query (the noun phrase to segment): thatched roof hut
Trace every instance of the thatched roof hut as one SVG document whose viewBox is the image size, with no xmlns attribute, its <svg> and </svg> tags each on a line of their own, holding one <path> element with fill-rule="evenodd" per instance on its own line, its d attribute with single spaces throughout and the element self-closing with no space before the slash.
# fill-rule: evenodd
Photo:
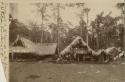
<svg viewBox="0 0 125 82">
<path fill-rule="evenodd" d="M 67 53 L 70 53 L 72 48 L 77 46 L 78 44 L 80 48 L 81 47 L 86 47 L 88 51 L 89 51 L 93 50 L 83 41 L 82 37 L 79 36 L 75 38 L 63 51 L 61 51 L 60 55 L 63 55 Z M 80 42 L 80 46 L 79 44 Z"/>
<path fill-rule="evenodd" d="M 105 54 L 105 50 L 104 49 L 100 49 L 97 51 L 92 50 L 92 55 L 94 56 L 98 56 L 102 54 L 104 52 Z"/>
<path fill-rule="evenodd" d="M 120 58 L 124 57 L 125 54 L 123 50 L 121 53 L 119 53 L 115 58 L 114 56 L 114 60 L 116 60 Z"/>
<path fill-rule="evenodd" d="M 118 55 L 119 53 L 119 52 L 118 48 L 114 47 L 110 47 L 110 48 L 105 49 L 105 52 L 106 54 L 114 57 Z"/>
</svg>

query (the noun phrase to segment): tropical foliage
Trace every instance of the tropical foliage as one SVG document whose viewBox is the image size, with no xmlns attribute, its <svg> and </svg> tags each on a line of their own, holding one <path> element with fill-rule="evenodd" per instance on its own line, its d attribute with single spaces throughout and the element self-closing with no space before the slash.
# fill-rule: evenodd
<svg viewBox="0 0 125 82">
<path fill-rule="evenodd" d="M 124 34 L 123 26 L 125 26 L 121 23 L 118 22 L 121 20 L 121 16 L 116 17 L 112 17 L 111 14 L 113 13 L 109 12 L 109 14 L 105 14 L 104 12 L 99 13 L 94 20 L 89 23 L 89 11 L 91 11 L 90 8 L 85 7 L 85 4 L 83 3 L 79 3 L 61 4 L 54 4 L 50 3 L 50 4 L 43 3 L 41 4 L 35 4 L 37 8 L 37 12 L 41 15 L 41 19 L 42 21 L 40 26 L 36 24 L 38 23 L 32 22 L 31 23 L 30 21 L 29 26 L 27 26 L 21 23 L 17 20 L 11 18 L 10 29 L 10 43 L 13 42 L 17 35 L 21 35 L 22 36 L 27 37 L 36 43 L 42 42 L 43 43 L 48 42 L 46 43 L 53 42 L 57 42 L 58 44 L 59 51 L 65 48 L 76 36 L 80 36 L 82 37 L 84 41 L 86 41 L 91 48 L 95 50 L 102 49 L 104 49 L 108 47 L 115 46 L 119 47 L 123 47 L 123 32 Z M 64 22 L 63 17 L 62 19 L 60 10 L 65 10 L 65 8 L 70 8 L 73 7 L 80 9 L 80 14 L 76 14 L 76 15 L 80 20 L 79 19 L 79 24 L 74 27 L 72 26 L 71 22 Z M 53 13 L 50 17 L 47 10 L 49 8 L 51 8 L 53 12 Z M 50 19 L 54 18 L 54 22 L 47 24 L 45 22 L 50 20 Z M 118 8 L 120 8 L 122 7 L 118 5 L 120 4 L 117 4 Z M 29 27 L 30 27 L 30 29 L 26 28 Z"/>
</svg>

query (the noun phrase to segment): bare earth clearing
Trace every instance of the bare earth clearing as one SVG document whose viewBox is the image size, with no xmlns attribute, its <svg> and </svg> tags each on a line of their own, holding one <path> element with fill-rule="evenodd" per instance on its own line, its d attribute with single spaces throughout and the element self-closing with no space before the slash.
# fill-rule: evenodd
<svg viewBox="0 0 125 82">
<path fill-rule="evenodd" d="M 10 62 L 10 82 L 125 82 L 125 75 L 124 77 L 125 71 L 125 65 L 120 63 L 121 64 L 55 64 L 51 63 L 33 62 Z"/>
</svg>

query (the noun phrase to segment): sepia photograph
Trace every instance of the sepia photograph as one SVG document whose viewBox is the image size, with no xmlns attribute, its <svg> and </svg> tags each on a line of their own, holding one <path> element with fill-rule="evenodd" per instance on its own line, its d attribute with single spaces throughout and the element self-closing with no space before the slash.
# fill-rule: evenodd
<svg viewBox="0 0 125 82">
<path fill-rule="evenodd" d="M 52 2 L 13 2 L 9 3 L 9 82 L 125 82 L 124 73 L 125 75 L 125 55 L 124 51 L 125 49 L 124 42 L 125 38 L 124 34 L 125 24 L 125 0 L 84 0 L 81 2 L 56 2 L 58 3 Z"/>
</svg>

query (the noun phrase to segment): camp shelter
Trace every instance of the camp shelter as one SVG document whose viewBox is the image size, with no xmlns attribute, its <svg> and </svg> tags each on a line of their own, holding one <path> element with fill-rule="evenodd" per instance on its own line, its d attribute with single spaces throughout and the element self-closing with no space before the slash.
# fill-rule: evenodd
<svg viewBox="0 0 125 82">
<path fill-rule="evenodd" d="M 80 41 L 81 41 L 81 45 L 80 43 L 79 47 L 83 47 L 81 46 L 88 48 L 90 51 L 90 49 L 80 36 L 77 36 L 65 49 L 60 52 L 60 55 L 63 55 L 69 52 L 71 52 L 71 48 L 76 47 L 78 46 L 79 42 Z"/>
<path fill-rule="evenodd" d="M 120 52 L 122 53 L 118 53 L 120 54 L 115 57 L 114 58 L 115 62 L 117 60 L 123 59 L 124 57 L 124 51 Z"/>
<path fill-rule="evenodd" d="M 100 49 L 96 52 L 95 53 L 97 54 L 93 56 L 96 56 L 98 63 L 107 63 L 109 60 L 109 55 L 106 55 L 105 50 L 104 49 Z"/>
<path fill-rule="evenodd" d="M 23 54 L 24 56 L 24 54 L 27 55 L 25 54 L 29 55 L 35 52 L 34 49 L 35 44 L 31 41 L 23 37 L 19 36 L 17 36 L 16 40 L 11 44 L 10 45 L 9 51 L 10 55 L 12 58 L 12 60 L 15 54 L 18 55 L 16 54 L 21 55 Z"/>
<path fill-rule="evenodd" d="M 14 46 L 14 47 L 18 46 L 27 48 L 31 48 L 35 46 L 35 44 L 30 40 L 26 38 L 22 37 L 18 35 L 15 41 L 11 44 L 10 45 L 10 46 Z"/>
<path fill-rule="evenodd" d="M 35 49 L 35 54 L 37 54 L 40 58 L 40 56 L 43 57 L 51 56 L 55 56 L 55 55 L 57 51 L 57 43 L 40 43 L 36 44 L 36 45 L 34 49 Z"/>
<path fill-rule="evenodd" d="M 10 45 L 10 53 L 28 53 L 32 52 L 30 53 L 34 52 L 34 49 L 33 49 L 35 45 L 33 42 L 28 39 L 25 38 L 20 36 L 17 36 L 16 40 Z"/>
<path fill-rule="evenodd" d="M 31 33 L 31 29 L 28 25 L 24 25 L 26 24 L 20 22 L 20 21 L 17 20 L 19 19 L 14 19 L 10 21 L 9 28 L 9 42 L 10 44 L 14 42 L 15 40 L 15 38 L 16 40 L 18 35 L 25 37 L 30 37 Z"/>
<path fill-rule="evenodd" d="M 29 40 L 23 37 L 19 36 L 18 36 L 16 40 L 11 45 L 9 51 L 10 49 L 10 55 L 13 59 L 15 53 L 17 56 L 29 57 L 27 58 L 33 57 L 37 57 L 37 58 L 41 56 L 47 56 L 45 57 L 50 56 L 54 56 L 56 53 L 57 47 L 57 43 L 38 43 L 36 44 Z"/>
<path fill-rule="evenodd" d="M 19 47 L 10 47 L 10 53 L 33 53 L 34 51 L 35 50 L 31 48 Z"/>
<path fill-rule="evenodd" d="M 61 50 L 60 57 L 64 57 L 62 58 L 66 59 L 64 58 L 68 59 L 66 58 L 71 59 L 76 59 L 79 61 L 82 57 L 83 59 L 84 54 L 86 57 L 86 58 L 91 56 L 90 55 L 92 56 L 92 54 L 88 54 L 93 50 L 83 41 L 82 37 L 78 36 L 65 48 L 62 52 Z M 79 59 L 77 59 L 77 58 L 78 58 Z"/>
<path fill-rule="evenodd" d="M 118 54 L 119 56 L 119 50 L 115 47 L 111 47 L 106 49 L 105 50 L 106 55 L 109 55 L 111 60 L 113 60 L 115 56 L 116 57 Z"/>
</svg>

